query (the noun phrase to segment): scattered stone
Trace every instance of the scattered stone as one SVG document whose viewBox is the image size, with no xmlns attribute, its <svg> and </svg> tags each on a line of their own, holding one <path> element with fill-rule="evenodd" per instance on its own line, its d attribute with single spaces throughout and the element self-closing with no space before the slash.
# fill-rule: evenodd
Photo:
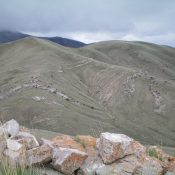
<svg viewBox="0 0 175 175">
<path fill-rule="evenodd" d="M 38 102 L 39 102 L 46 99 L 45 97 L 34 96 L 33 98 L 32 96 L 32 99 Z"/>
<path fill-rule="evenodd" d="M 105 132 L 107 133 L 103 133 L 100 135 L 100 139 L 98 145 L 99 153 L 102 158 L 102 159 L 105 164 L 109 164 L 112 163 L 117 160 L 124 157 L 125 156 L 133 154 L 136 152 L 137 146 L 136 148 L 132 145 L 134 145 L 134 140 L 131 138 L 123 134 L 113 134 L 109 133 Z"/>
<path fill-rule="evenodd" d="M 75 149 L 65 148 L 55 148 L 54 150 L 53 148 L 52 160 L 52 164 L 53 166 L 56 170 L 61 172 L 67 175 L 71 175 L 78 169 L 82 166 L 83 162 L 87 159 L 88 155 L 86 153 L 79 151 Z"/>
<path fill-rule="evenodd" d="M 71 136 L 65 135 L 62 135 L 54 137 L 51 141 L 52 141 L 54 147 L 59 147 L 68 148 L 77 149 L 77 150 L 85 152 L 85 149 L 82 144 L 81 144 L 74 140 Z"/>
<path fill-rule="evenodd" d="M 47 163 L 51 161 L 52 153 L 52 148 L 50 146 L 46 145 L 44 145 L 28 150 L 27 153 L 27 158 L 28 164 L 29 166 L 37 164 L 43 164 Z"/>
</svg>

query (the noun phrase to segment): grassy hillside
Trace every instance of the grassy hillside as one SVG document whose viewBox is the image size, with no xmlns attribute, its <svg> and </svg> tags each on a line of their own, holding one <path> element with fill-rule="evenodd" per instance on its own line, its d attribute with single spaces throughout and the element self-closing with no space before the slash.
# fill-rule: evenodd
<svg viewBox="0 0 175 175">
<path fill-rule="evenodd" d="M 25 38 L 9 44 L 0 44 L 0 111 L 2 120 L 7 120 L 12 117 L 17 119 L 20 123 L 30 127 L 75 135 L 79 133 L 97 135 L 102 131 L 121 132 L 137 139 L 147 144 L 155 144 L 171 146 L 175 144 L 175 131 L 174 127 L 175 121 L 174 115 L 175 111 L 175 49 L 169 47 L 140 42 L 129 42 L 119 41 L 101 42 L 77 49 L 72 49 L 61 46 L 45 40 L 33 38 Z"/>
</svg>

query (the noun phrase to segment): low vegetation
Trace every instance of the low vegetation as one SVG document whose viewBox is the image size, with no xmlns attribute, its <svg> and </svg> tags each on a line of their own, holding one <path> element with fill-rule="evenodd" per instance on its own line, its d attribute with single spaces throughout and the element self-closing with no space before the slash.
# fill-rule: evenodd
<svg viewBox="0 0 175 175">
<path fill-rule="evenodd" d="M 86 143 L 85 145 L 84 141 L 82 141 L 78 136 L 77 138 L 76 136 L 75 141 L 79 143 L 85 148 L 86 148 Z"/>
<path fill-rule="evenodd" d="M 157 153 L 155 149 L 151 149 L 148 151 L 148 155 L 151 157 L 153 157 L 160 160 L 161 161 L 163 161 L 162 157 L 160 157 Z"/>
<path fill-rule="evenodd" d="M 20 166 L 16 166 L 15 168 L 10 165 L 6 163 L 1 163 L 0 168 L 0 175 L 40 175 L 40 170 L 32 167 L 28 168 L 24 168 Z"/>
</svg>

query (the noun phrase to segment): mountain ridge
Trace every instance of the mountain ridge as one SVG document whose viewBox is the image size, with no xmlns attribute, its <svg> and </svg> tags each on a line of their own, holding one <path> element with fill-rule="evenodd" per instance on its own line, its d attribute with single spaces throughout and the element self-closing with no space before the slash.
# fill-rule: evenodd
<svg viewBox="0 0 175 175">
<path fill-rule="evenodd" d="M 107 42 L 106 45 L 100 43 L 92 44 L 82 48 L 74 49 L 57 45 L 46 40 L 35 38 L 27 38 L 13 43 L 0 45 L 0 59 L 1 63 L 0 68 L 0 108 L 1 116 L 7 120 L 13 116 L 16 119 L 22 124 L 31 128 L 44 129 L 69 134 L 77 134 L 77 133 L 97 135 L 103 131 L 107 131 L 127 134 L 146 144 L 162 144 L 167 146 L 171 146 L 175 144 L 174 131 L 174 102 L 175 82 L 173 78 L 175 74 L 173 67 L 175 65 L 174 50 L 161 46 L 160 49 L 154 48 L 150 45 L 152 52 L 148 49 L 139 44 L 124 44 L 118 41 Z"/>
<path fill-rule="evenodd" d="M 57 37 L 37 37 L 38 38 L 45 39 L 61 45 L 68 47 L 76 48 L 85 46 L 86 44 L 82 42 L 74 40 L 61 37 L 55 36 Z M 30 37 L 34 37 L 36 38 L 36 36 L 33 36 L 31 35 L 18 32 L 9 31 L 3 30 L 4 31 L 0 31 L 0 43 L 5 43 L 18 40 L 23 38 Z"/>
</svg>

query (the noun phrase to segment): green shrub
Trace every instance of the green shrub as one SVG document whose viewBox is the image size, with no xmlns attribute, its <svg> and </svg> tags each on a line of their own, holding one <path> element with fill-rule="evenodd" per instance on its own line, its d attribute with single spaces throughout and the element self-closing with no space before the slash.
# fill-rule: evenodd
<svg viewBox="0 0 175 175">
<path fill-rule="evenodd" d="M 148 155 L 151 157 L 153 157 L 160 160 L 161 161 L 162 161 L 162 157 L 160 157 L 157 153 L 155 149 L 149 149 L 148 151 Z"/>
</svg>

